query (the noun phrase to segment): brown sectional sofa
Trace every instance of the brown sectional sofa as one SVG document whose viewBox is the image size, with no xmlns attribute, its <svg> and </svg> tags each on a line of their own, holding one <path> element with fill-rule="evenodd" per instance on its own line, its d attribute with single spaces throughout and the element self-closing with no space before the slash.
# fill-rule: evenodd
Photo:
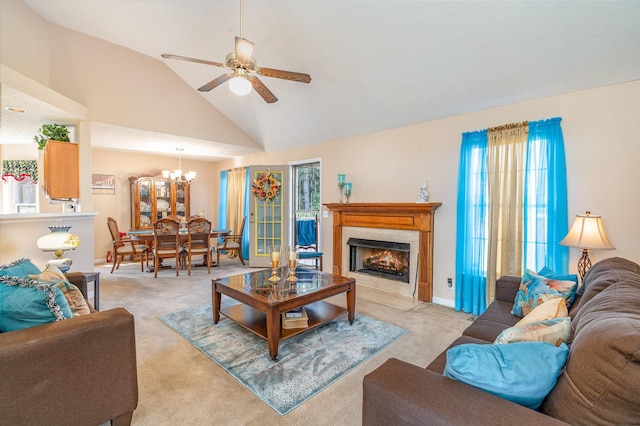
<svg viewBox="0 0 640 426">
<path fill-rule="evenodd" d="M 123 308 L 97 312 L 91 308 L 92 313 L 60 321 L 0 334 L 0 420 L 0 424 L 15 425 L 97 425 L 109 421 L 114 425 L 129 425 L 138 402 L 138 390 L 134 322 L 133 316 Z M 82 273 L 69 273 L 67 277 L 87 298 L 87 281 Z"/>
<path fill-rule="evenodd" d="M 625 259 L 611 258 L 595 264 L 587 273 L 569 312 L 572 319 L 572 339 L 567 363 L 554 388 L 537 411 L 529 409 L 463 383 L 442 376 L 446 363 L 446 350 L 425 369 L 393 358 L 363 378 L 363 425 L 378 425 L 487 425 L 510 424 L 543 425 L 563 424 L 586 425 L 615 425 L 640 424 L 640 265 Z M 514 325 L 520 318 L 513 316 L 511 312 L 520 281 L 520 277 L 502 277 L 497 281 L 496 298 L 484 313 L 477 318 L 450 347 L 466 343 L 491 344 L 503 329 Z"/>
</svg>

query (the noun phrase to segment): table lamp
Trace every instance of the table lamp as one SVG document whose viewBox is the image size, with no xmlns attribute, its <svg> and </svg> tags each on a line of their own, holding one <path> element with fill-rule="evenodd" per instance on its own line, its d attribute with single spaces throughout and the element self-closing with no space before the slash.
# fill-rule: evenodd
<svg viewBox="0 0 640 426">
<path fill-rule="evenodd" d="M 80 245 L 80 238 L 76 235 L 68 232 L 71 226 L 48 226 L 51 232 L 41 237 L 37 241 L 37 247 L 44 252 L 50 252 L 54 258 L 47 261 L 45 265 L 55 265 L 60 271 L 65 272 L 69 270 L 72 263 L 72 260 L 66 256 L 67 252 L 74 249 Z"/>
<path fill-rule="evenodd" d="M 562 245 L 577 248 L 582 248 L 583 252 L 578 262 L 577 270 L 581 281 L 592 264 L 588 254 L 589 249 L 613 249 L 615 248 L 607 238 L 600 215 L 592 215 L 588 210 L 585 215 L 576 215 L 574 222 L 565 238 L 559 243 Z"/>
</svg>

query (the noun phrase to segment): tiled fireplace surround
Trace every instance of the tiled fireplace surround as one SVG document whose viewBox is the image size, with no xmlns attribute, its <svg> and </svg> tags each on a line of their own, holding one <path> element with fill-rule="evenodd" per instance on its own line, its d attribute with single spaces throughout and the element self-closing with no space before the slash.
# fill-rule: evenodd
<svg viewBox="0 0 640 426">
<path fill-rule="evenodd" d="M 333 214 L 333 274 L 355 277 L 359 284 L 409 298 L 417 297 L 419 301 L 432 302 L 433 268 L 433 231 L 435 211 L 442 203 L 428 203 L 424 204 L 414 203 L 335 203 L 325 205 Z M 406 243 L 410 244 L 410 283 L 408 284 L 349 271 L 349 247 L 346 243 L 351 238 L 355 238 Z"/>
</svg>

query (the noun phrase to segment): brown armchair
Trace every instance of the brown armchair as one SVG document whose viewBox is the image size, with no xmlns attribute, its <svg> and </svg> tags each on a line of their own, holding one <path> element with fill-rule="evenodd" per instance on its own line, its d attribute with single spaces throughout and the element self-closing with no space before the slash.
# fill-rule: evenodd
<svg viewBox="0 0 640 426">
<path fill-rule="evenodd" d="M 112 238 L 113 248 L 113 265 L 111 271 L 112 274 L 114 270 L 119 268 L 121 262 L 125 256 L 140 257 L 141 271 L 144 271 L 144 261 L 145 259 L 148 267 L 148 253 L 149 249 L 147 245 L 143 244 L 135 244 L 129 237 L 121 237 L 120 234 L 117 223 L 113 218 L 109 217 L 107 219 L 108 227 Z"/>
<path fill-rule="evenodd" d="M 246 265 L 242 256 L 242 241 L 245 225 L 246 219 L 246 215 L 241 222 L 240 232 L 237 234 L 231 234 L 223 237 L 223 241 L 217 245 L 216 249 L 217 251 L 217 265 L 220 266 L 220 252 L 223 251 L 234 253 L 236 253 L 240 259 L 243 265 Z"/>
<path fill-rule="evenodd" d="M 27 425 L 62 424 L 74 426 L 95 425 L 110 421 L 112 425 L 129 425 L 138 403 L 138 394 L 134 318 L 125 308 L 116 308 L 24 329 L 0 334 L 0 408 L 0 424 Z M 80 289 L 86 298 L 86 281 L 81 273 L 67 274 L 68 279 Z"/>
</svg>

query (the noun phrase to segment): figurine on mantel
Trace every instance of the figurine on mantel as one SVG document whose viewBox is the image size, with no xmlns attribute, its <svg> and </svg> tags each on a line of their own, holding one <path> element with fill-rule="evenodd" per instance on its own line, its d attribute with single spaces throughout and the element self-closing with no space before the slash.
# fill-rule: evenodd
<svg viewBox="0 0 640 426">
<path fill-rule="evenodd" d="M 427 203 L 429 194 L 427 188 L 428 182 L 429 181 L 425 180 L 422 185 L 417 198 L 416 203 Z"/>
</svg>

